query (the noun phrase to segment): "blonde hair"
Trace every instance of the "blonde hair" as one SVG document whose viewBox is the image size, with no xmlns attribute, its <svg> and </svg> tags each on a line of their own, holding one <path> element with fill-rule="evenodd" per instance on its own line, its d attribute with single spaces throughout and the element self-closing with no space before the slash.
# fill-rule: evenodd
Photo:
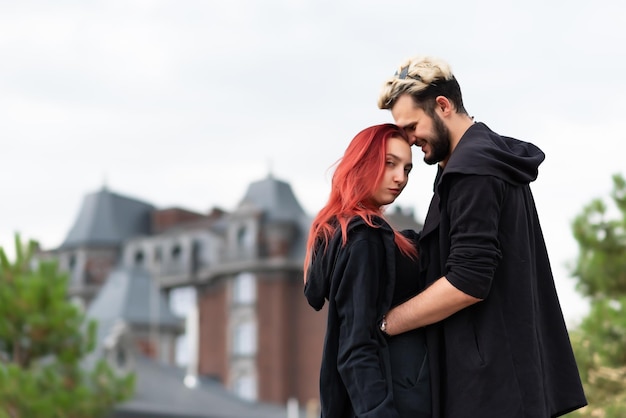
<svg viewBox="0 0 626 418">
<path fill-rule="evenodd" d="M 378 101 L 378 107 L 381 109 L 391 109 L 396 100 L 402 95 L 409 94 L 416 99 L 424 94 L 431 87 L 436 85 L 438 81 L 442 82 L 456 80 L 449 65 L 441 59 L 429 56 L 415 56 L 403 62 L 393 76 L 388 79 L 383 86 Z M 454 103 L 457 107 L 457 111 L 464 111 L 462 103 Z M 460 87 L 458 96 L 460 97 Z"/>
</svg>

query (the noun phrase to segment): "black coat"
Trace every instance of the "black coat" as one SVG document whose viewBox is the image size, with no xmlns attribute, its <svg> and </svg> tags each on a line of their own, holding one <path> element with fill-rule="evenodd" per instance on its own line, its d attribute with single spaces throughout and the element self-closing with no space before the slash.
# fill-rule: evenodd
<svg viewBox="0 0 626 418">
<path fill-rule="evenodd" d="M 343 247 L 340 230 L 331 241 L 326 251 L 321 246 L 316 249 L 310 269 L 304 291 L 308 301 L 316 310 L 320 310 L 327 299 L 329 304 L 327 326 L 320 377 L 320 394 L 322 417 L 331 418 L 357 417 L 378 418 L 400 418 L 393 401 L 391 370 L 387 342 L 377 325 L 390 307 L 394 287 L 395 269 L 395 246 L 393 232 L 388 224 L 379 218 L 373 219 L 379 228 L 371 228 L 358 216 L 348 224 L 348 243 Z"/>
<path fill-rule="evenodd" d="M 543 237 L 529 183 L 535 180 L 544 155 L 535 145 L 498 135 L 483 124 L 477 123 L 470 127 L 461 139 L 443 170 L 439 170 L 435 183 L 434 195 L 425 222 L 420 241 L 422 269 L 427 285 L 445 275 L 451 284 L 465 293 L 484 300 L 461 311 L 428 329 L 429 351 L 440 368 L 440 401 L 435 415 L 447 418 L 537 418 L 558 416 L 587 405 L 559 302 Z"/>
</svg>

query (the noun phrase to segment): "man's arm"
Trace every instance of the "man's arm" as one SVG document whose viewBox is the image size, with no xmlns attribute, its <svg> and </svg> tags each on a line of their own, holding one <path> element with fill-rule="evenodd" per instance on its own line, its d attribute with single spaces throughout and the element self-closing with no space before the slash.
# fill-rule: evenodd
<svg viewBox="0 0 626 418">
<path fill-rule="evenodd" d="M 394 335 L 438 322 L 467 307 L 481 301 L 488 296 L 495 271 L 502 255 L 499 248 L 498 235 L 501 208 L 506 194 L 507 185 L 505 181 L 493 176 L 471 175 L 453 176 L 449 181 L 450 193 L 445 205 L 450 217 L 450 251 L 442 270 L 445 274 L 422 292 L 400 305 L 392 309 L 386 316 L 386 332 L 390 335 Z"/>
<path fill-rule="evenodd" d="M 448 317 L 462 309 L 481 301 L 482 299 L 476 298 L 465 293 L 459 290 L 450 283 L 445 277 L 442 277 L 424 290 L 424 291 L 390 310 L 386 315 L 386 328 L 385 332 L 390 335 L 396 335 L 414 329 L 435 323 Z"/>
</svg>

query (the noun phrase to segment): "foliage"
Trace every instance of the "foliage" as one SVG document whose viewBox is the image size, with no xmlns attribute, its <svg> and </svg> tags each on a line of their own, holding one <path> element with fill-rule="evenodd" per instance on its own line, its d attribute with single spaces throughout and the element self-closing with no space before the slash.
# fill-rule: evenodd
<svg viewBox="0 0 626 418">
<path fill-rule="evenodd" d="M 609 216 L 609 206 L 601 200 L 593 200 L 573 222 L 574 235 L 579 245 L 579 257 L 572 274 L 578 279 L 577 289 L 590 300 L 590 311 L 579 327 L 571 333 L 572 342 L 589 403 L 589 406 L 572 415 L 586 417 L 614 418 L 626 416 L 626 216 L 626 182 L 622 176 L 616 174 L 613 178 L 614 187 L 611 196 L 617 210 L 617 216 Z"/>
<path fill-rule="evenodd" d="M 35 261 L 34 254 L 36 246 L 32 241 L 27 245 L 23 245 L 17 234 L 15 240 L 15 262 L 10 262 L 4 250 L 0 249 L 0 418 L 79 418 L 104 416 L 114 404 L 128 398 L 133 392 L 134 376 L 117 376 L 103 360 L 91 370 L 86 370 L 80 362 L 94 349 L 96 325 L 93 321 L 87 322 L 82 312 L 66 298 L 68 276 L 58 272 L 56 261 Z"/>
</svg>

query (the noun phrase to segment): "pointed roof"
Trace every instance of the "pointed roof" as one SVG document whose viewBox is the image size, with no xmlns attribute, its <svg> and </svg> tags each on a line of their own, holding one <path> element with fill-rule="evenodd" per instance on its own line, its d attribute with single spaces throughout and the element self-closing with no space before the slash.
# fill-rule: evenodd
<svg viewBox="0 0 626 418">
<path fill-rule="evenodd" d="M 400 206 L 396 206 L 385 212 L 384 213 L 384 217 L 392 226 L 394 228 L 401 231 L 402 230 L 411 229 L 415 231 L 421 231 L 424 225 L 415 219 L 414 212 L 410 209 L 404 209 Z"/>
<path fill-rule="evenodd" d="M 87 316 L 96 320 L 101 324 L 112 324 L 120 320 L 128 324 L 132 327 L 139 326 L 148 326 L 156 322 L 163 329 L 167 328 L 182 332 L 184 324 L 183 319 L 175 315 L 170 308 L 166 298 L 146 270 L 139 267 L 121 267 L 112 271 L 97 296 L 89 307 Z M 106 326 L 98 332 L 108 333 Z"/>
<path fill-rule="evenodd" d="M 111 415 L 112 418 L 245 418 L 249 417 L 268 418 L 280 418 L 285 416 L 285 408 L 269 404 L 246 401 L 237 397 L 217 382 L 199 377 L 199 384 L 194 388 L 189 388 L 184 384 L 185 370 L 181 367 L 163 364 L 133 351 L 132 371 L 137 377 L 135 392 L 130 400 L 116 406 Z M 97 297 L 87 310 L 87 318 L 97 320 L 96 349 L 89 354 L 82 364 L 88 369 L 92 369 L 98 360 L 105 356 L 106 342 L 114 333 L 127 332 L 126 323 L 131 327 L 149 325 L 155 316 L 161 329 L 167 328 L 183 331 L 183 320 L 172 313 L 165 297 L 144 269 L 137 267 L 115 269 L 109 276 Z"/>
<path fill-rule="evenodd" d="M 136 360 L 136 388 L 132 399 L 116 406 L 111 418 L 137 418 L 141 417 L 162 418 L 280 418 L 286 417 L 286 407 L 265 403 L 244 400 L 229 391 L 217 381 L 199 377 L 199 384 L 192 389 L 184 385 L 185 370 L 178 367 L 164 365 L 142 356 L 138 356 Z"/>
<path fill-rule="evenodd" d="M 267 220 L 272 221 L 289 221 L 300 222 L 302 218 L 306 216 L 304 211 L 297 200 L 289 184 L 283 181 L 275 179 L 270 172 L 267 178 L 250 184 L 244 197 L 238 207 L 252 206 L 264 212 Z"/>
<path fill-rule="evenodd" d="M 155 207 L 148 203 L 114 193 L 103 187 L 100 191 L 86 195 L 83 201 L 79 214 L 60 248 L 64 249 L 84 245 L 119 245 L 125 240 L 133 236 L 147 234 L 150 230 L 150 213 Z"/>
</svg>

